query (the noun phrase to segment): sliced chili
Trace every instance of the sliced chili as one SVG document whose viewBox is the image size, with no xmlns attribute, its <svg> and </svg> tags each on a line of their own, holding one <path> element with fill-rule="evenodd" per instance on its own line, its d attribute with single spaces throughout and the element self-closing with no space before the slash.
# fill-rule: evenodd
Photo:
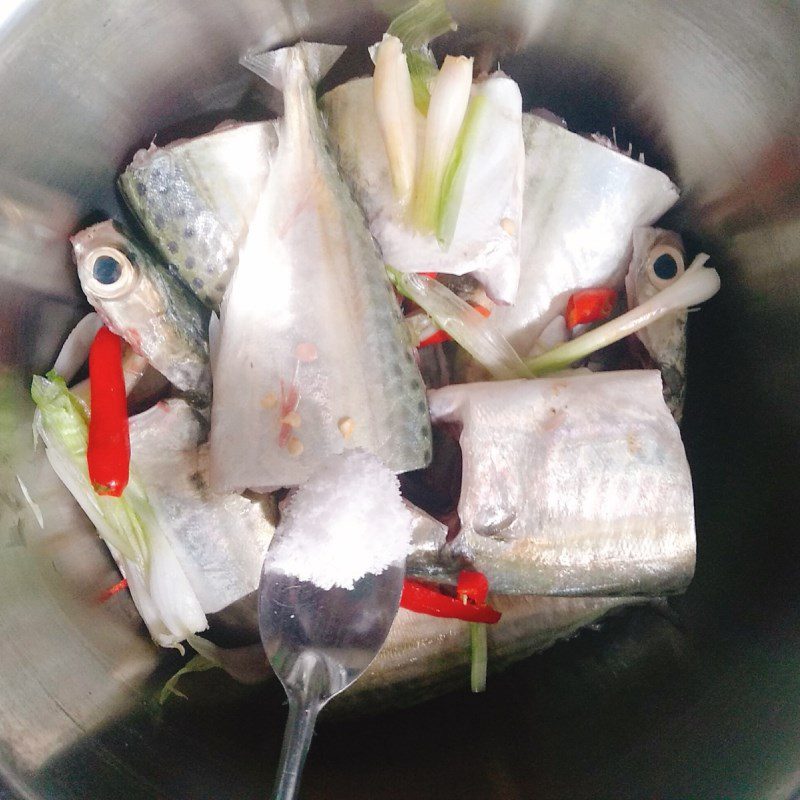
<svg viewBox="0 0 800 800">
<path fill-rule="evenodd" d="M 567 326 L 570 331 L 578 325 L 596 322 L 608 318 L 612 311 L 616 302 L 617 295 L 616 290 L 605 288 L 583 290 L 573 293 L 568 299 L 565 316 Z"/>
<path fill-rule="evenodd" d="M 102 495 L 120 496 L 128 483 L 129 476 L 130 446 L 126 396 L 122 362 L 122 346 L 121 339 L 103 326 L 97 333 L 90 349 L 89 358 L 90 393 L 90 415 L 88 435 L 87 460 L 90 481 L 96 493 Z"/>
<path fill-rule="evenodd" d="M 470 599 L 465 591 L 460 597 L 446 594 L 420 581 L 410 578 L 405 578 L 400 603 L 402 608 L 427 615 L 490 624 L 496 623 L 501 617 L 501 613 L 483 602 L 478 603 Z"/>
</svg>

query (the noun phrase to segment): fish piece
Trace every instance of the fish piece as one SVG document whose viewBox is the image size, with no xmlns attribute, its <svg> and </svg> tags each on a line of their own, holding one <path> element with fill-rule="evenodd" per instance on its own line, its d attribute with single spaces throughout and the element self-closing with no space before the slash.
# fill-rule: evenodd
<svg viewBox="0 0 800 800">
<path fill-rule="evenodd" d="M 460 275 L 471 272 L 485 287 L 488 295 L 498 303 L 513 303 L 519 279 L 519 232 L 522 220 L 522 194 L 525 159 L 521 126 L 521 95 L 516 83 L 499 71 L 473 84 L 472 97 L 482 96 L 485 104 L 474 144 L 474 154 L 469 163 L 461 205 L 452 242 L 443 250 L 435 236 L 416 233 L 408 224 L 394 197 L 388 160 L 376 117 L 372 78 L 357 79 L 338 86 L 323 97 L 322 106 L 329 123 L 329 133 L 342 170 L 366 216 L 372 233 L 381 248 L 385 262 L 401 272 L 436 272 Z M 425 118 L 418 114 L 418 153 L 424 138 Z"/>
<path fill-rule="evenodd" d="M 258 586 L 262 564 L 274 532 L 278 512 L 273 497 L 266 497 L 263 502 L 231 493 L 214 493 L 207 483 L 207 447 L 201 444 L 207 431 L 207 421 L 183 400 L 173 399 L 160 402 L 148 410 L 130 419 L 131 458 L 138 476 L 145 486 L 155 517 L 170 543 L 205 613 L 215 613 L 253 592 Z"/>
<path fill-rule="evenodd" d="M 424 389 L 399 309 L 374 241 L 327 148 L 323 124 L 316 105 L 313 84 L 330 65 L 331 46 L 304 44 L 247 58 L 246 64 L 283 90 L 285 111 L 271 173 L 221 308 L 221 328 L 214 372 L 214 398 L 210 441 L 212 485 L 225 491 L 299 485 L 331 454 L 358 447 L 377 456 L 395 473 L 423 467 L 431 458 L 431 432 Z"/>
<path fill-rule="evenodd" d="M 205 396 L 210 392 L 210 373 L 207 337 L 208 313 L 194 296 L 146 249 L 134 240 L 121 225 L 110 220 L 89 227 L 71 238 L 79 279 L 85 295 L 105 324 L 179 389 Z"/>
<path fill-rule="evenodd" d="M 522 126 L 525 148 L 525 167 L 523 213 L 520 249 L 521 272 L 517 297 L 513 306 L 494 309 L 493 321 L 521 354 L 530 353 L 541 331 L 556 316 L 564 313 L 569 295 L 576 290 L 597 287 L 620 288 L 631 257 L 631 238 L 635 228 L 652 224 L 678 200 L 678 190 L 663 173 L 535 115 L 523 113 Z"/>
<path fill-rule="evenodd" d="M 634 341 L 640 343 L 640 347 L 631 348 L 639 366 L 659 369 L 662 376 L 665 400 L 674 418 L 679 424 L 682 416 L 685 394 L 686 328 L 688 314 L 685 309 L 655 321 L 636 333 Z M 633 254 L 625 281 L 628 309 L 634 308 L 679 278 L 685 271 L 684 252 L 681 237 L 676 233 L 656 228 L 637 228 L 633 235 Z M 627 341 L 631 344 L 634 336 Z"/>
<path fill-rule="evenodd" d="M 659 372 L 650 370 L 563 375 L 533 380 L 456 385 L 428 392 L 433 422 L 458 425 L 462 458 L 462 483 L 458 509 L 462 529 L 447 547 L 448 555 L 486 574 L 493 591 L 503 593 L 574 595 L 654 595 L 683 590 L 692 578 L 695 560 L 695 534 L 691 476 L 678 429 L 663 400 Z"/>
<path fill-rule="evenodd" d="M 331 707 L 346 713 L 368 713 L 388 708 L 409 706 L 469 684 L 470 646 L 469 623 L 458 620 L 437 618 L 416 613 L 400 608 L 383 648 L 368 669 L 350 689 L 332 701 Z M 551 597 L 490 595 L 490 604 L 503 614 L 500 621 L 487 627 L 489 672 L 495 672 L 548 647 L 616 609 L 635 601 L 630 598 L 608 597 Z"/>
<path fill-rule="evenodd" d="M 123 196 L 158 251 L 203 303 L 217 311 L 238 258 L 239 249 L 244 240 L 257 203 L 269 175 L 270 163 L 278 142 L 277 121 L 270 120 L 253 123 L 224 123 L 209 133 L 195 138 L 178 140 L 161 147 L 151 144 L 149 148 L 138 151 L 118 181 Z"/>
</svg>

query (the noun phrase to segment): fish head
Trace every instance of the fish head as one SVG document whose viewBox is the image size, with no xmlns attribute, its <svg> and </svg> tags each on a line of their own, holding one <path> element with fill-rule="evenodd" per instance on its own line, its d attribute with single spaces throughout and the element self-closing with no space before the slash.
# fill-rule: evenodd
<svg viewBox="0 0 800 800">
<path fill-rule="evenodd" d="M 82 288 L 90 303 L 97 308 L 111 302 L 123 300 L 137 290 L 141 273 L 129 239 L 118 225 L 109 220 L 92 226 L 81 231 L 71 238 L 78 275 Z"/>
<path fill-rule="evenodd" d="M 136 352 L 147 357 L 152 363 L 147 342 L 154 320 L 165 312 L 166 304 L 159 282 L 153 279 L 156 267 L 147 251 L 135 242 L 123 227 L 114 221 L 108 220 L 84 229 L 70 239 L 81 286 L 87 298 L 109 328 L 127 341 Z"/>
<path fill-rule="evenodd" d="M 635 230 L 633 237 L 633 254 L 625 281 L 628 308 L 632 309 L 651 298 L 680 278 L 685 271 L 685 260 L 682 240 L 677 233 L 657 228 L 643 227 Z M 661 371 L 666 400 L 676 419 L 680 418 L 685 390 L 685 368 L 687 311 L 683 310 L 663 317 L 634 334 L 646 352 L 643 366 L 657 368 Z"/>
</svg>

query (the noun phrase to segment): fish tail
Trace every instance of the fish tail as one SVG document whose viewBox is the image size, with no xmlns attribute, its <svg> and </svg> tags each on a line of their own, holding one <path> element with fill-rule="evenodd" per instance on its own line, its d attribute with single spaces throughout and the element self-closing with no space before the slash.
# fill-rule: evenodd
<svg viewBox="0 0 800 800">
<path fill-rule="evenodd" d="M 277 89 L 283 91 L 285 87 L 286 77 L 290 70 L 290 65 L 294 58 L 299 58 L 302 62 L 311 85 L 316 85 L 327 73 L 345 50 L 345 46 L 301 41 L 294 46 L 269 51 L 250 50 L 240 60 L 240 64 L 253 72 Z"/>
</svg>

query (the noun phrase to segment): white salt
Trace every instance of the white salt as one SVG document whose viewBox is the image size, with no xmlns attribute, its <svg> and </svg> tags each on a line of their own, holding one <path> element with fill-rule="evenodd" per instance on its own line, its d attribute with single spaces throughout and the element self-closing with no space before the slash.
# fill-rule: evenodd
<svg viewBox="0 0 800 800">
<path fill-rule="evenodd" d="M 358 450 L 352 450 L 328 459 L 289 499 L 269 552 L 272 569 L 327 589 L 334 587 L 353 588 L 356 581 L 368 573 L 379 574 L 395 561 L 404 559 L 409 551 L 413 518 L 401 499 L 399 483 L 395 475 L 374 456 Z"/>
</svg>

